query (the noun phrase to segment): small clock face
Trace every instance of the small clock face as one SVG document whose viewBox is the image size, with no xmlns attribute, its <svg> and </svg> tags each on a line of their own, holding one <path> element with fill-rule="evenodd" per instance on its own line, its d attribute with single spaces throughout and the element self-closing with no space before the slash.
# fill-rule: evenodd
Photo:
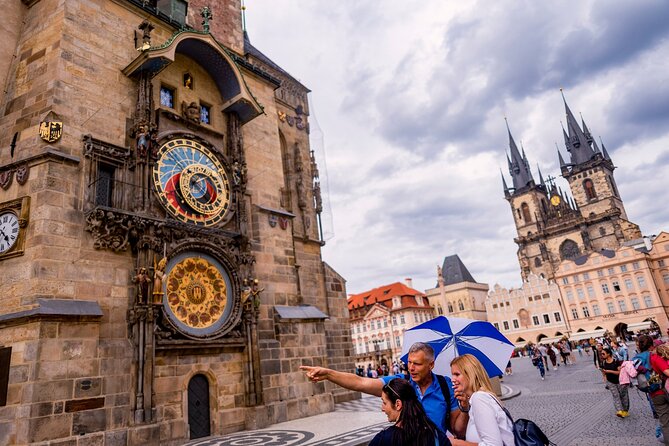
<svg viewBox="0 0 669 446">
<path fill-rule="evenodd" d="M 19 226 L 18 217 L 12 212 L 4 212 L 0 214 L 0 254 L 9 251 L 15 244 L 18 238 L 19 232 Z"/>
<path fill-rule="evenodd" d="M 159 149 L 157 162 L 153 172 L 153 179 L 158 197 L 167 210 L 177 218 L 183 221 L 204 226 L 210 226 L 222 221 L 230 204 L 230 190 L 228 178 L 224 167 L 214 154 L 200 143 L 186 138 L 170 140 Z"/>
<path fill-rule="evenodd" d="M 557 206 L 560 204 L 561 200 L 559 196 L 557 195 L 553 195 L 550 199 L 550 201 L 553 206 Z"/>
</svg>

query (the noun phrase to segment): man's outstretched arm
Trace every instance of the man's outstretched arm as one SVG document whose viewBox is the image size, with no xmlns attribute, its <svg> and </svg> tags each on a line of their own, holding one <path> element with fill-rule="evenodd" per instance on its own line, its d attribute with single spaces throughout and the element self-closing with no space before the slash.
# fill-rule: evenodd
<svg viewBox="0 0 669 446">
<path fill-rule="evenodd" d="M 356 375 L 352 373 L 336 371 L 331 369 L 320 367 L 301 366 L 300 369 L 305 372 L 308 379 L 313 382 L 318 382 L 327 380 L 344 388 L 380 397 L 383 389 L 384 383 L 379 379 L 363 377 Z"/>
</svg>

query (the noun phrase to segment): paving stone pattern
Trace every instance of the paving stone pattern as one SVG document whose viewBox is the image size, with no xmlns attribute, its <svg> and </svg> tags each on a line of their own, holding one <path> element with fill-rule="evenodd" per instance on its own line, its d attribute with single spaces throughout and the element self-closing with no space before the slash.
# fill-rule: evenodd
<svg viewBox="0 0 669 446">
<path fill-rule="evenodd" d="M 592 366 L 592 356 L 576 357 L 577 362 L 573 365 L 559 367 L 557 371 L 549 370 L 544 381 L 541 380 L 538 370 L 532 366 L 529 358 L 517 358 L 512 361 L 514 375 L 504 377 L 503 383 L 521 391 L 521 396 L 503 402 L 515 418 L 526 418 L 535 421 L 554 443 L 560 446 L 612 445 L 619 446 L 632 445 L 641 446 L 662 444 L 654 436 L 656 424 L 644 394 L 634 389 L 629 389 L 630 403 L 630 416 L 624 419 L 618 418 L 615 414 L 612 397 L 601 378 L 601 374 Z"/>
</svg>

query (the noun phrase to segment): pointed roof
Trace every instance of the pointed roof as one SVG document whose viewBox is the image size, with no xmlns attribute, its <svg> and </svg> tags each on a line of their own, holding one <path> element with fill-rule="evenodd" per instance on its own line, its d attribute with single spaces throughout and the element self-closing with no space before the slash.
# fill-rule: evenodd
<svg viewBox="0 0 669 446">
<path fill-rule="evenodd" d="M 569 107 L 563 94 L 563 102 L 564 102 L 569 136 L 565 135 L 565 144 L 571 155 L 571 164 L 581 164 L 590 160 L 595 154 L 595 153 L 591 147 L 589 139 L 579 125 Z"/>
<path fill-rule="evenodd" d="M 503 190 L 505 194 L 505 196 L 508 195 L 509 191 L 506 181 L 501 168 L 500 169 L 500 174 L 502 179 L 503 185 Z"/>
<path fill-rule="evenodd" d="M 510 154 L 511 158 L 509 161 L 509 170 L 512 177 L 514 190 L 518 190 L 521 189 L 528 185 L 533 180 L 531 172 L 529 168 L 529 164 L 523 150 L 523 156 L 520 152 L 510 131 L 510 130 L 507 120 L 506 122 L 509 139 Z"/>
<path fill-rule="evenodd" d="M 442 268 L 442 274 L 444 281 L 444 286 L 465 282 L 477 283 L 461 260 L 457 254 L 445 257 Z"/>
</svg>

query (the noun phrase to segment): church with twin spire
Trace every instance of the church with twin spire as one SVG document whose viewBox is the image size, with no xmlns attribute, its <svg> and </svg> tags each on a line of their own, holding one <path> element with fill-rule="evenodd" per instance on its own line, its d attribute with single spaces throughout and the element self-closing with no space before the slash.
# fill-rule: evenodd
<svg viewBox="0 0 669 446">
<path fill-rule="evenodd" d="M 569 190 L 564 190 L 549 176 L 546 181 L 538 168 L 538 182 L 533 176 L 524 148 L 519 150 L 507 124 L 509 138 L 508 167 L 512 182 L 510 187 L 502 173 L 502 179 L 505 198 L 510 204 L 517 232 L 514 242 L 518 245 L 517 253 L 523 281 L 531 272 L 552 280 L 561 261 L 568 259 L 574 259 L 586 253 L 618 248 L 625 242 L 642 237 L 639 227 L 628 219 L 613 173 L 615 167 L 603 143 L 600 148 L 584 121 L 579 125 L 565 99 L 565 106 L 567 129 L 563 129 L 565 147 L 569 155 L 567 162 L 558 148 L 561 175 L 569 185 Z"/>
</svg>

